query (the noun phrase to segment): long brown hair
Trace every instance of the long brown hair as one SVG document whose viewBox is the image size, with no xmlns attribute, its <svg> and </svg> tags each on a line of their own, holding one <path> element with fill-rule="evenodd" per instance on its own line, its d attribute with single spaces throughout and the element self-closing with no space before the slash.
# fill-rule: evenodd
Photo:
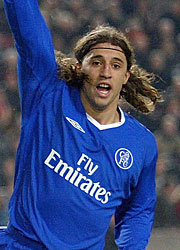
<svg viewBox="0 0 180 250">
<path fill-rule="evenodd" d="M 137 110 L 147 114 L 153 111 L 157 102 L 162 102 L 162 96 L 159 90 L 152 86 L 155 81 L 156 77 L 153 73 L 149 73 L 144 70 L 137 65 L 134 56 L 134 52 L 128 40 L 124 34 L 113 27 L 105 26 L 98 26 L 97 28 L 88 33 L 79 40 L 75 46 L 74 51 L 75 57 L 68 57 L 56 50 L 56 58 L 58 66 L 59 77 L 67 82 L 67 84 L 77 86 L 75 87 L 82 88 L 84 80 L 88 80 L 88 76 L 82 73 L 78 74 L 75 67 L 76 62 L 82 63 L 84 56 L 90 51 L 92 47 L 99 43 L 108 42 L 112 44 L 120 47 L 123 51 L 126 57 L 127 63 L 127 69 L 130 73 L 130 76 L 128 80 L 127 84 L 123 85 L 122 89 L 120 93 L 120 97 L 124 98 L 127 102 Z"/>
</svg>

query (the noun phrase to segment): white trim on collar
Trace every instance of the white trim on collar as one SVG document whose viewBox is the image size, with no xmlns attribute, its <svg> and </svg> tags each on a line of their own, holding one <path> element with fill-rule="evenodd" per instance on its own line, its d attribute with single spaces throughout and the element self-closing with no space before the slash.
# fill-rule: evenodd
<svg viewBox="0 0 180 250">
<path fill-rule="evenodd" d="M 115 128 L 120 126 L 124 124 L 125 120 L 125 118 L 124 113 L 120 107 L 118 107 L 121 114 L 121 121 L 119 122 L 114 123 L 110 124 L 103 125 L 98 122 L 92 117 L 90 115 L 86 113 L 87 117 L 88 120 L 95 126 L 100 130 L 110 129 L 111 128 Z"/>
</svg>

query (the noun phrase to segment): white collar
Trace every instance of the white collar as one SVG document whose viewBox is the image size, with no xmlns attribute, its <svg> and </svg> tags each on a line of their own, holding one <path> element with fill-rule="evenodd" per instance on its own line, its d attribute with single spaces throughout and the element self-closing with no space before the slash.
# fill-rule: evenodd
<svg viewBox="0 0 180 250">
<path fill-rule="evenodd" d="M 125 120 L 125 118 L 124 113 L 120 107 L 118 107 L 121 114 L 121 121 L 115 123 L 103 125 L 101 124 L 88 114 L 86 112 L 87 118 L 94 126 L 95 126 L 100 130 L 110 129 L 111 128 L 115 128 L 120 126 L 124 124 Z"/>
</svg>

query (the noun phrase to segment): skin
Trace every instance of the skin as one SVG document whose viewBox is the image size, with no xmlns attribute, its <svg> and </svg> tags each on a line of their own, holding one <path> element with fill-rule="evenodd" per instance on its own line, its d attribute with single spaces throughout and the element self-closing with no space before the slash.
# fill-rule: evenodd
<svg viewBox="0 0 180 250">
<path fill-rule="evenodd" d="M 114 123 L 120 121 L 120 115 L 117 108 L 119 101 L 119 96 L 123 85 L 127 83 L 130 74 L 127 70 L 127 61 L 122 49 L 118 46 L 113 45 L 109 43 L 100 43 L 95 45 L 91 51 L 85 56 L 81 64 L 77 64 L 77 70 L 78 70 L 88 75 L 91 81 L 89 82 L 85 81 L 82 89 L 81 90 L 81 100 L 86 112 L 95 119 L 102 125 Z"/>
</svg>

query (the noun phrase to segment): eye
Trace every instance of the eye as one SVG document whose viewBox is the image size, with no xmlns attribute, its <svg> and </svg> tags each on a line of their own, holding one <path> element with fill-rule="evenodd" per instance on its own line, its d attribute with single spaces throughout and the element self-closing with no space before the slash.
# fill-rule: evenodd
<svg viewBox="0 0 180 250">
<path fill-rule="evenodd" d="M 93 67 L 94 66 L 98 66 L 102 65 L 101 61 L 97 60 L 93 61 L 92 62 Z"/>
<path fill-rule="evenodd" d="M 122 66 L 120 64 L 116 63 L 114 63 L 113 66 L 114 69 L 118 69 Z"/>
</svg>

